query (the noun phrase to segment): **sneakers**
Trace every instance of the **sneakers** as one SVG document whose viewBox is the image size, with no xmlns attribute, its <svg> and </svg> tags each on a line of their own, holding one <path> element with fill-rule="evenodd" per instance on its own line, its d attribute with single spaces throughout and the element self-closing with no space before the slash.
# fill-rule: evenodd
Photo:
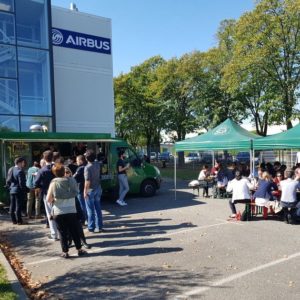
<svg viewBox="0 0 300 300">
<path fill-rule="evenodd" d="M 99 233 L 100 232 L 99 228 L 95 228 L 93 232 L 95 233 Z"/>
<path fill-rule="evenodd" d="M 59 238 L 53 237 L 50 235 L 49 237 L 48 235 L 48 240 L 55 241 L 59 241 Z"/>
<path fill-rule="evenodd" d="M 121 206 L 126 206 L 127 204 L 123 199 L 123 201 L 119 199 L 115 202 Z"/>
</svg>

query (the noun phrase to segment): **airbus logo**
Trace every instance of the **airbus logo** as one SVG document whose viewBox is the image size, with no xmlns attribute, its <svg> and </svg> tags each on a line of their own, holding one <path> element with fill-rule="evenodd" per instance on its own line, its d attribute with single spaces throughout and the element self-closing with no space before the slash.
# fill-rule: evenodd
<svg viewBox="0 0 300 300">
<path fill-rule="evenodd" d="M 108 38 L 90 35 L 83 33 L 75 32 L 63 29 L 52 28 L 52 42 L 54 46 L 77 49 L 78 50 L 90 51 L 95 52 L 107 54 L 111 54 L 111 40 Z"/>
<path fill-rule="evenodd" d="M 52 43 L 55 45 L 59 45 L 63 42 L 64 38 L 62 33 L 58 30 L 56 29 L 52 29 Z"/>
</svg>

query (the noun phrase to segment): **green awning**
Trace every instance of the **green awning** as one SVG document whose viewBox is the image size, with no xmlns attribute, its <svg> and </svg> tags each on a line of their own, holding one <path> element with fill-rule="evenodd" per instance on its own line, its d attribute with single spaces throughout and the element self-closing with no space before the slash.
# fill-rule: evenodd
<svg viewBox="0 0 300 300">
<path fill-rule="evenodd" d="M 252 149 L 252 144 L 254 140 L 261 137 L 248 131 L 237 124 L 230 119 L 228 119 L 213 129 L 202 135 L 198 136 L 175 143 L 175 148 L 177 152 L 179 151 L 192 150 L 196 151 L 209 150 L 229 150 L 233 149 L 242 150 L 248 150 Z"/>
<path fill-rule="evenodd" d="M 36 141 L 46 142 L 48 141 L 53 142 L 57 141 L 58 142 L 71 142 L 84 141 L 89 142 L 89 141 L 93 142 L 102 141 L 114 141 L 110 134 L 106 133 L 75 133 L 39 132 L 0 132 L 0 140 L 5 141 L 16 141 L 20 140 L 25 141 L 31 141 L 38 142 Z"/>
<path fill-rule="evenodd" d="M 269 149 L 287 149 L 300 148 L 300 124 L 299 124 L 294 127 L 284 132 L 283 132 L 265 137 L 254 141 L 253 145 L 254 149 L 260 150 Z"/>
</svg>

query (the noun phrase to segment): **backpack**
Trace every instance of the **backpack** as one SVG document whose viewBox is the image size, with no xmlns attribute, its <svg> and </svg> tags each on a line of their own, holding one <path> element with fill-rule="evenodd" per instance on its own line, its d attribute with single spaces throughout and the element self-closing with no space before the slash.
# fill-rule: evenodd
<svg viewBox="0 0 300 300">
<path fill-rule="evenodd" d="M 8 189 L 9 189 L 11 184 L 14 180 L 13 173 L 13 168 L 15 167 L 10 167 L 7 174 L 5 188 Z"/>
</svg>

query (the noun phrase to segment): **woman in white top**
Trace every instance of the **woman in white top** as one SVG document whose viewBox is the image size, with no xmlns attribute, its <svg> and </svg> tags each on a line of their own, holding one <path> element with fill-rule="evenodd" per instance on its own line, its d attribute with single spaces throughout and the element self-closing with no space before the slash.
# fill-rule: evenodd
<svg viewBox="0 0 300 300">
<path fill-rule="evenodd" d="M 200 184 L 203 188 L 203 197 L 209 197 L 208 190 L 208 181 L 206 180 L 209 176 L 209 169 L 207 165 L 204 165 L 201 170 L 198 177 L 198 181 L 201 181 Z"/>
<path fill-rule="evenodd" d="M 78 189 L 76 181 L 73 177 L 65 177 L 65 169 L 63 165 L 59 163 L 55 163 L 55 164 L 52 168 L 52 172 L 57 177 L 53 179 L 50 184 L 47 195 L 47 201 L 52 204 L 52 216 L 57 225 L 57 228 L 60 233 L 61 240 L 60 238 L 62 252 L 61 256 L 64 258 L 69 258 L 68 234 L 70 233 L 75 244 L 75 246 L 78 251 L 78 256 L 83 256 L 86 252 L 82 249 L 80 238 L 80 234 L 78 230 L 77 222 L 79 222 L 77 218 L 76 212 L 75 197 L 78 193 Z"/>
<path fill-rule="evenodd" d="M 250 192 L 250 190 L 254 188 L 254 185 L 250 182 L 248 178 L 244 177 L 242 177 L 242 175 L 240 171 L 236 171 L 235 174 L 235 178 L 228 183 L 226 191 L 230 193 L 232 192 L 232 199 L 229 200 L 229 205 L 231 209 L 232 213 L 229 218 L 235 218 L 236 216 L 236 211 L 235 204 L 238 203 L 250 203 L 251 199 Z"/>
</svg>

